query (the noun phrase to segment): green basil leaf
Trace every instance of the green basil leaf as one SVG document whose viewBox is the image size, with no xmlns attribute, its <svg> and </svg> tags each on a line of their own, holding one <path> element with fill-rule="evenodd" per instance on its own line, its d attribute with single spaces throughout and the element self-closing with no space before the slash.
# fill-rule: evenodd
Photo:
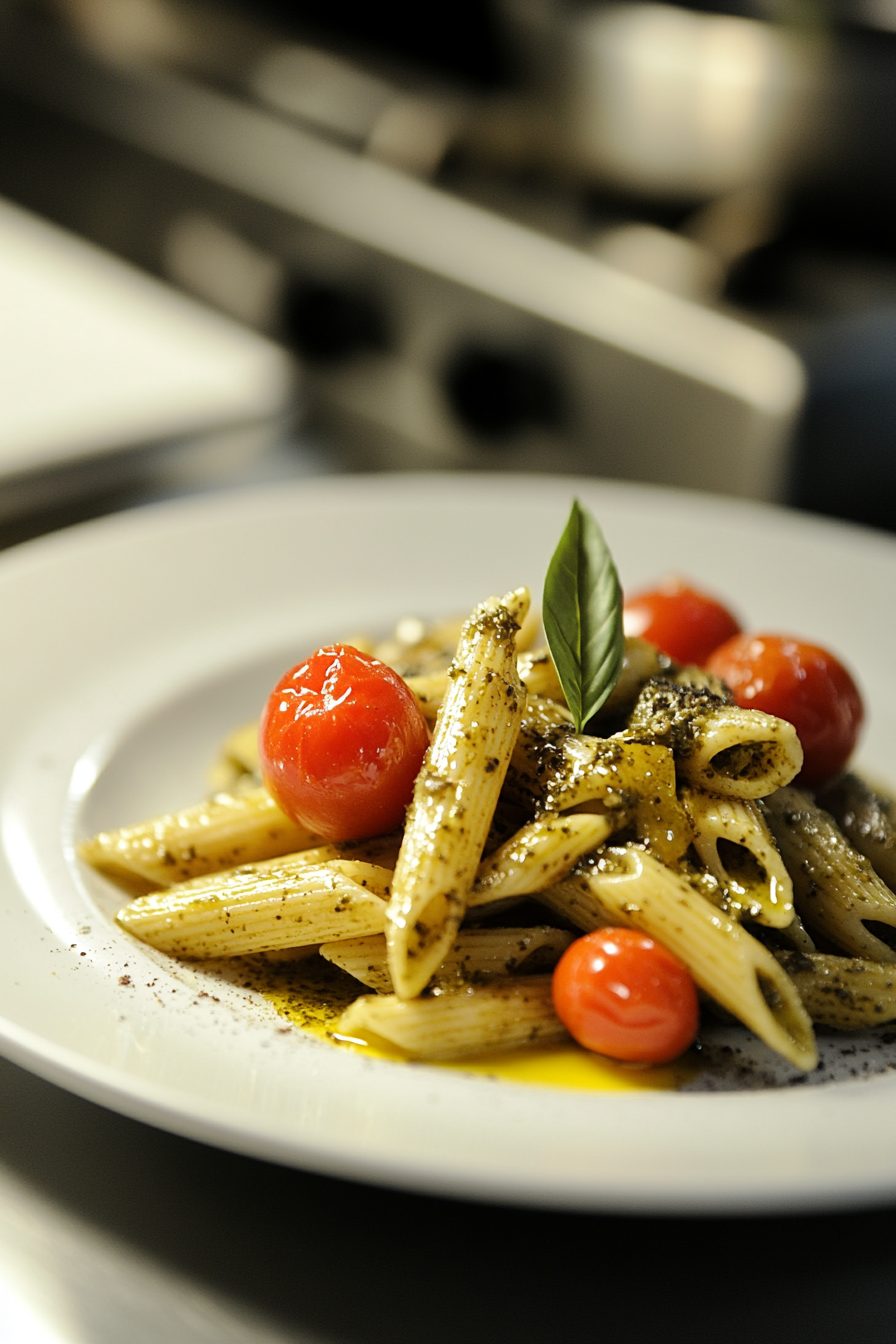
<svg viewBox="0 0 896 1344">
<path fill-rule="evenodd" d="M 615 566 L 601 530 L 591 513 L 575 499 L 566 526 L 548 567 L 543 596 L 543 621 L 549 647 L 578 732 L 605 702 L 615 686 L 621 670 L 624 648 L 621 589 Z"/>
</svg>

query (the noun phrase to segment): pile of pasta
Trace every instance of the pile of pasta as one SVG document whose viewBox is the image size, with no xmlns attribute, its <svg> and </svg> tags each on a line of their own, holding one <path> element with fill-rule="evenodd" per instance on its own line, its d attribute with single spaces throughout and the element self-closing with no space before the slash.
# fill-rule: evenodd
<svg viewBox="0 0 896 1344">
<path fill-rule="evenodd" d="M 688 967 L 708 1006 L 732 1016 L 802 1071 L 818 1063 L 813 1021 L 850 1030 L 896 1018 L 896 842 L 886 803 L 851 775 L 819 799 L 791 786 L 803 759 L 795 730 L 783 720 L 734 706 L 724 686 L 696 668 L 678 668 L 644 641 L 628 639 L 621 677 L 588 735 L 575 732 L 550 655 L 532 646 L 537 624 L 529 614 L 529 592 L 521 589 L 480 604 L 461 628 L 399 625 L 399 638 L 375 651 L 405 676 L 433 730 L 402 832 L 354 843 L 326 844 L 282 813 L 259 782 L 256 725 L 237 730 L 223 747 L 227 789 L 191 808 L 91 838 L 79 847 L 83 858 L 134 898 L 116 916 L 123 929 L 175 958 L 322 957 L 358 980 L 359 995 L 333 1029 L 337 1039 L 382 1044 L 417 1060 L 458 1058 L 485 1050 L 569 1041 L 551 1003 L 551 969 L 578 932 L 609 926 L 638 928 L 663 944 Z"/>
</svg>

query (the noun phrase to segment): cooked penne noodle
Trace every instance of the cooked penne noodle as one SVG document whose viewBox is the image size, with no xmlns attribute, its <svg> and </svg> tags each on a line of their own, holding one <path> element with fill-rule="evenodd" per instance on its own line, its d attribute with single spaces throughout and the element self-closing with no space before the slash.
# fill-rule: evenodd
<svg viewBox="0 0 896 1344">
<path fill-rule="evenodd" d="M 688 967 L 697 985 L 758 1035 L 763 1041 L 800 1069 L 813 1070 L 818 1060 L 811 1023 L 792 983 L 767 948 L 698 893 L 686 880 L 646 853 L 633 848 L 607 850 L 583 872 L 538 895 L 538 899 L 586 930 L 616 924 L 639 929 L 663 944 Z"/>
<path fill-rule="evenodd" d="M 656 749 L 640 743 L 640 748 L 634 759 L 641 762 L 641 783 L 635 807 L 635 827 L 639 839 L 648 845 L 653 853 L 665 863 L 675 863 L 686 851 L 691 838 L 690 824 L 677 798 L 674 756 L 664 748 Z"/>
<path fill-rule="evenodd" d="M 519 628 L 515 637 L 515 646 L 518 657 L 531 651 L 542 632 L 542 622 L 540 609 L 530 604 L 519 624 Z"/>
<path fill-rule="evenodd" d="M 603 739 L 577 734 L 564 720 L 555 720 L 542 701 L 528 704 L 508 774 L 506 796 L 531 811 L 563 812 L 596 803 L 609 812 L 620 812 L 614 830 L 634 816 L 639 837 L 651 845 L 665 862 L 674 862 L 684 854 L 690 841 L 690 827 L 676 797 L 674 759 L 669 748 L 618 738 Z"/>
<path fill-rule="evenodd" d="M 846 1030 L 855 1030 L 896 1020 L 896 972 L 893 965 L 870 960 L 816 953 L 778 952 L 776 957 L 796 986 L 804 1005 L 815 1023 Z"/>
<path fill-rule="evenodd" d="M 794 918 L 792 881 L 757 805 L 747 800 L 727 798 L 686 786 L 680 792 L 679 797 L 691 823 L 694 847 L 702 863 L 723 887 L 726 909 L 738 915 L 743 915 L 774 928 L 786 928 Z"/>
<path fill-rule="evenodd" d="M 425 717 L 430 725 L 434 724 L 449 684 L 447 671 L 409 677 L 405 679 L 407 685 L 414 694 Z"/>
<path fill-rule="evenodd" d="M 320 864 L 340 860 L 374 864 L 379 867 L 393 870 L 398 857 L 401 835 L 395 832 L 361 841 L 348 841 L 320 844 L 307 849 L 257 862 L 252 866 L 255 872 L 266 877 L 273 877 L 279 870 L 289 874 L 298 865 Z M 220 876 L 225 877 L 227 869 Z"/>
<path fill-rule="evenodd" d="M 848 772 L 817 798 L 818 804 L 831 814 L 840 829 L 853 846 L 869 860 L 877 873 L 890 889 L 896 891 L 896 827 L 893 823 L 890 802 L 878 794 L 856 775 Z"/>
<path fill-rule="evenodd" d="M 596 722 L 601 723 L 619 719 L 630 712 L 645 682 L 662 672 L 670 662 L 653 645 L 638 637 L 627 637 L 619 679 L 612 692 L 596 716 Z"/>
<path fill-rule="evenodd" d="M 750 799 L 762 797 L 791 782 L 802 766 L 803 754 L 795 729 L 787 722 L 756 710 L 744 710 L 726 702 L 708 690 L 683 686 L 664 678 L 654 678 L 645 685 L 633 710 L 625 735 L 634 739 L 653 741 L 668 746 L 673 752 L 680 777 L 707 790 L 734 797 Z"/>
<path fill-rule="evenodd" d="M 461 929 L 453 947 L 430 981 L 428 989 L 450 987 L 513 974 L 523 970 L 548 969 L 554 966 L 574 937 L 568 932 L 547 926 L 520 928 Z M 391 993 L 393 989 L 388 967 L 386 943 L 384 936 L 371 936 L 324 944 L 320 948 L 321 955 L 378 993 Z"/>
<path fill-rule="evenodd" d="M 253 865 L 181 884 L 177 889 L 142 897 L 128 905 L 116 916 L 119 924 L 138 938 L 169 954 L 196 959 L 226 957 L 290 948 L 383 932 L 392 872 L 374 865 L 345 860 L 310 865 L 299 861 L 293 864 L 281 863 L 272 869 Z"/>
<path fill-rule="evenodd" d="M 728 688 L 720 678 L 700 667 L 692 665 L 687 665 L 680 668 L 669 678 L 678 685 L 692 689 L 708 691 L 726 703 L 733 703 L 733 698 Z"/>
<path fill-rule="evenodd" d="M 521 655 L 517 661 L 521 680 L 529 696 L 538 696 L 565 704 L 565 695 L 551 655 L 547 648 L 543 647 Z"/>
<path fill-rule="evenodd" d="M 568 931 L 542 925 L 519 928 L 504 927 L 500 928 L 461 929 L 454 946 L 436 973 L 436 983 L 443 986 L 453 983 L 475 982 L 480 979 L 516 974 L 522 971 L 547 970 L 553 967 L 575 937 Z"/>
<path fill-rule="evenodd" d="M 617 824 L 618 813 L 569 815 L 561 817 L 554 813 L 546 813 L 522 828 L 494 853 L 480 863 L 467 903 L 468 909 L 510 896 L 529 894 L 558 881 L 582 856 L 606 842 Z"/>
<path fill-rule="evenodd" d="M 806 953 L 816 952 L 815 944 L 802 922 L 798 914 L 794 913 L 792 921 L 784 928 L 777 931 L 777 936 L 789 944 L 791 949 L 797 952 Z"/>
<path fill-rule="evenodd" d="M 384 1042 L 417 1059 L 454 1059 L 493 1049 L 506 1049 L 535 1044 L 557 1044 L 571 1039 L 554 1012 L 550 976 L 528 976 L 447 992 L 438 996 L 408 1001 L 393 995 L 361 997 L 343 1013 L 334 1036 L 375 1046 Z"/>
<path fill-rule="evenodd" d="M 522 588 L 499 599 L 493 597 L 476 609 L 464 626 L 450 673 L 451 685 L 439 711 L 432 740 L 416 782 L 394 878 L 387 925 L 390 972 L 397 994 L 406 999 L 420 992 L 453 943 L 466 906 L 521 721 L 525 695 L 517 670 L 514 636 L 529 607 L 529 592 Z"/>
<path fill-rule="evenodd" d="M 310 944 L 303 946 L 297 946 L 265 951 L 257 954 L 258 959 L 263 963 L 280 964 L 309 960 L 318 955 L 320 950 L 320 944 Z"/>
<path fill-rule="evenodd" d="M 444 671 L 450 663 L 455 652 L 463 622 L 459 619 L 448 619 L 428 625 L 414 617 L 406 617 L 399 621 L 392 637 L 374 644 L 367 641 L 364 650 L 390 666 L 404 678 Z M 353 639 L 344 642 L 357 647 Z"/>
<path fill-rule="evenodd" d="M 320 955 L 367 987 L 380 994 L 392 994 L 393 986 L 389 972 L 386 942 L 384 934 L 378 934 L 325 943 L 320 946 Z"/>
<path fill-rule="evenodd" d="M 283 814 L 265 789 L 259 787 L 238 795 L 224 794 L 182 810 L 112 832 L 104 832 L 80 843 L 78 850 L 80 857 L 128 891 L 138 895 L 240 865 L 292 853 L 312 846 L 318 837 Z"/>
<path fill-rule="evenodd" d="M 800 916 L 809 927 L 853 955 L 881 962 L 896 962 L 896 953 L 885 939 L 896 941 L 896 897 L 877 875 L 868 859 L 855 850 L 838 829 L 832 817 L 801 790 L 790 788 L 781 790 L 763 802 L 763 809 L 793 881 L 795 903 Z"/>
<path fill-rule="evenodd" d="M 236 729 L 227 737 L 222 745 L 222 755 L 244 772 L 260 777 L 260 769 L 258 739 L 258 721 L 254 720 Z"/>
</svg>

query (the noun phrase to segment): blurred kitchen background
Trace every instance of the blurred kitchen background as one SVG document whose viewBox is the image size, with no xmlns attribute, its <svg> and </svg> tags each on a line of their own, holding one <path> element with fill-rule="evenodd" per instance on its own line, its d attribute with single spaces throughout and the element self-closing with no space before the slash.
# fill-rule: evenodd
<svg viewBox="0 0 896 1344">
<path fill-rule="evenodd" d="M 772 500 L 896 530 L 896 0 L 709 0 L 701 6 L 568 0 L 434 0 L 412 9 L 398 0 L 302 0 L 243 4 L 213 0 L 0 0 L 0 544 L 145 499 L 324 471 L 435 469 L 557 471 L 617 476 Z"/>
</svg>

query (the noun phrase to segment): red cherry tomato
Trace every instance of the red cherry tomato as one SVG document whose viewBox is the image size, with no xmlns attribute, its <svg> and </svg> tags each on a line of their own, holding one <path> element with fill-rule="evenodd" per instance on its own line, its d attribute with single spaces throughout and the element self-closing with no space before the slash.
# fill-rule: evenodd
<svg viewBox="0 0 896 1344">
<path fill-rule="evenodd" d="M 715 651 L 707 663 L 707 669 L 724 680 L 731 689 L 738 706 L 762 710 L 788 721 L 795 727 L 804 751 L 804 765 L 796 781 L 814 788 L 839 774 L 853 752 L 864 717 L 862 698 L 850 674 L 832 654 L 822 648 L 790 637 L 760 634 L 735 636 Z"/>
<path fill-rule="evenodd" d="M 553 976 L 553 995 L 556 1012 L 572 1036 L 585 1048 L 618 1060 L 647 1063 L 664 1063 L 677 1057 L 692 1043 L 698 1028 L 698 1005 L 695 985 L 687 969 L 667 949 L 643 933 L 625 928 L 606 928 L 588 934 L 572 943 L 559 961 Z"/>
<path fill-rule="evenodd" d="M 283 811 L 327 840 L 354 840 L 388 832 L 402 822 L 429 739 L 427 726 L 416 700 L 401 678 L 383 663 L 348 646 L 335 645 L 322 649 L 286 673 L 271 693 L 262 716 L 259 739 L 262 778 Z"/>
<path fill-rule="evenodd" d="M 703 665 L 714 649 L 740 631 L 740 626 L 731 613 L 715 599 L 692 588 L 676 577 L 668 577 L 654 590 L 636 594 L 624 602 L 624 627 L 626 635 L 643 637 L 679 663 Z"/>
</svg>

